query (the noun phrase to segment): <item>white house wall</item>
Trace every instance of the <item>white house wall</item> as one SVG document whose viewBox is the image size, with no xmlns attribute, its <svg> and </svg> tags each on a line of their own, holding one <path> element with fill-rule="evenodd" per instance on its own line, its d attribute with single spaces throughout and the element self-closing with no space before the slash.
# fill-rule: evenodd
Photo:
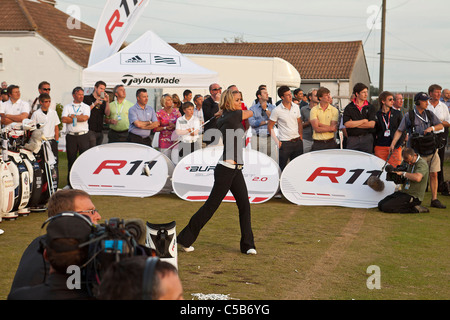
<svg viewBox="0 0 450 320">
<path fill-rule="evenodd" d="M 46 40 L 38 34 L 31 32 L 26 34 L 8 33 L 0 33 L 0 53 L 3 57 L 3 64 L 0 68 L 0 81 L 7 81 L 8 85 L 13 84 L 20 86 L 21 94 L 23 100 L 32 102 L 38 94 L 37 88 L 39 83 L 44 80 L 51 84 L 51 96 L 53 101 L 57 103 L 67 104 L 71 101 L 72 97 L 71 93 L 73 88 L 81 84 L 81 75 L 82 67 L 69 58 Z"/>
</svg>

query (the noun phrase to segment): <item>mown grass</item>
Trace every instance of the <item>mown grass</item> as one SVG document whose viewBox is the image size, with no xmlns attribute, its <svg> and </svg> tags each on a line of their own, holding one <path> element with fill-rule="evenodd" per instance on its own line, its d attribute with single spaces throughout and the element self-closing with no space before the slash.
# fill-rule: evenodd
<svg viewBox="0 0 450 320">
<path fill-rule="evenodd" d="M 252 205 L 252 223 L 258 253 L 255 257 L 239 253 L 240 232 L 236 205 L 232 203 L 223 203 L 201 233 L 195 244 L 195 251 L 191 253 L 178 252 L 178 264 L 186 299 L 192 299 L 194 293 L 229 295 L 231 299 L 252 300 L 295 300 L 302 299 L 325 300 L 347 300 L 448 299 L 450 295 L 448 266 L 450 262 L 450 252 L 448 244 L 450 233 L 449 214 L 450 210 L 450 197 L 439 196 L 448 209 L 442 210 L 431 208 L 430 213 L 417 215 L 384 214 L 375 209 L 355 209 L 336 207 L 308 207 L 295 205 L 284 199 L 272 199 L 264 204 Z M 136 198 L 93 196 L 93 201 L 102 215 L 102 220 L 117 217 L 124 219 L 137 218 L 154 223 L 165 223 L 176 220 L 178 233 L 202 203 L 183 201 L 173 194 L 162 194 L 147 198 Z M 16 269 L 23 251 L 34 238 L 45 231 L 39 228 L 47 215 L 43 212 L 20 218 L 15 221 L 4 221 L 0 226 L 5 232 L 0 238 L 0 299 L 6 299 Z M 381 271 L 381 289 L 368 290 L 366 282 L 370 275 L 366 271 L 370 265 L 379 266 Z M 61 153 L 60 188 L 66 184 L 65 156 Z M 429 204 L 430 197 L 429 191 L 424 201 L 425 206 Z M 448 180 L 450 165 L 446 163 L 446 176 Z"/>
</svg>

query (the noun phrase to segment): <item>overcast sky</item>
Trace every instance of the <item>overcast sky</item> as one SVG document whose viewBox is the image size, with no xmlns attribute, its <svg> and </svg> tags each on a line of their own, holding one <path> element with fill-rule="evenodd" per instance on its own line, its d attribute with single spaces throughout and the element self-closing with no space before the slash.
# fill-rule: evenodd
<svg viewBox="0 0 450 320">
<path fill-rule="evenodd" d="M 373 21 L 378 14 L 378 25 L 381 20 L 381 0 L 319 0 L 313 1 L 291 0 L 239 0 L 216 1 L 212 0 L 151 0 L 146 10 L 132 30 L 127 40 L 131 42 L 148 30 L 152 30 L 165 41 L 171 43 L 195 43 L 232 41 L 236 36 L 247 42 L 283 42 L 348 41 L 361 40 L 363 43 L 372 85 L 379 87 L 379 59 L 381 31 Z M 437 83 L 446 88 L 450 88 L 450 0 L 387 0 L 384 89 L 394 91 L 426 91 L 430 84 Z M 67 11 L 70 5 L 79 5 L 81 20 L 95 28 L 107 0 L 57 0 L 59 10 Z"/>
</svg>

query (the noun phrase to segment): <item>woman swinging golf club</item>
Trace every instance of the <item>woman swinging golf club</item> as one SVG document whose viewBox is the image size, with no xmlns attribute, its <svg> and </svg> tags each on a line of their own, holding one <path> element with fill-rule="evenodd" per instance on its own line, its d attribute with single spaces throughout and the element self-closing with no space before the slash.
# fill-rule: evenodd
<svg viewBox="0 0 450 320">
<path fill-rule="evenodd" d="M 239 210 L 239 217 L 241 233 L 240 247 L 241 253 L 252 254 L 256 254 L 253 234 L 251 226 L 251 221 L 250 206 L 246 184 L 242 172 L 243 163 L 244 133 L 242 122 L 252 116 L 253 112 L 249 110 L 242 110 L 241 105 L 240 96 L 238 91 L 226 90 L 221 96 L 219 107 L 221 115 L 217 121 L 217 127 L 220 131 L 222 135 L 224 148 L 223 153 L 214 171 L 214 184 L 208 198 L 201 208 L 192 216 L 188 224 L 180 233 L 176 239 L 182 249 L 187 252 L 195 250 L 191 245 L 195 242 L 201 230 L 210 219 L 218 208 L 228 191 L 232 192 Z"/>
</svg>

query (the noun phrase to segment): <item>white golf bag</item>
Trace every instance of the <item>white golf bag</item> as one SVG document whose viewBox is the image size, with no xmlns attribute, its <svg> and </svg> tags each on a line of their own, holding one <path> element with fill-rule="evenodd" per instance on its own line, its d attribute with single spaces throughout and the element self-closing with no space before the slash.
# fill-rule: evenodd
<svg viewBox="0 0 450 320">
<path fill-rule="evenodd" d="M 0 162 L 0 222 L 2 218 L 6 220 L 15 219 L 19 216 L 12 211 L 14 203 L 14 183 L 12 175 L 9 169 L 7 164 L 2 159 Z"/>
<path fill-rule="evenodd" d="M 30 211 L 27 207 L 30 196 L 30 177 L 28 169 L 25 163 L 26 159 L 22 159 L 20 153 L 16 152 L 8 151 L 9 160 L 7 163 L 8 166 L 13 178 L 14 188 L 14 203 L 12 211 L 16 212 L 20 215 L 26 215 L 30 213 Z"/>
<path fill-rule="evenodd" d="M 30 198 L 28 204 L 28 208 L 32 211 L 42 211 L 38 207 L 41 197 L 43 182 L 42 176 L 43 172 L 35 156 L 32 151 L 22 148 L 20 151 L 22 157 L 28 169 L 30 177 Z"/>
<path fill-rule="evenodd" d="M 14 204 L 14 183 L 12 175 L 7 164 L 9 158 L 7 153 L 8 147 L 8 141 L 5 132 L 1 131 L 1 144 L 2 152 L 1 150 L 0 169 L 0 222 L 2 218 L 8 220 L 17 219 L 18 215 L 12 211 Z"/>
<path fill-rule="evenodd" d="M 146 224 L 147 227 L 146 246 L 156 251 L 156 255 L 163 261 L 169 262 L 173 265 L 178 269 L 177 253 L 176 229 L 176 225 L 175 221 L 165 224 L 152 224 L 148 222 Z"/>
</svg>

